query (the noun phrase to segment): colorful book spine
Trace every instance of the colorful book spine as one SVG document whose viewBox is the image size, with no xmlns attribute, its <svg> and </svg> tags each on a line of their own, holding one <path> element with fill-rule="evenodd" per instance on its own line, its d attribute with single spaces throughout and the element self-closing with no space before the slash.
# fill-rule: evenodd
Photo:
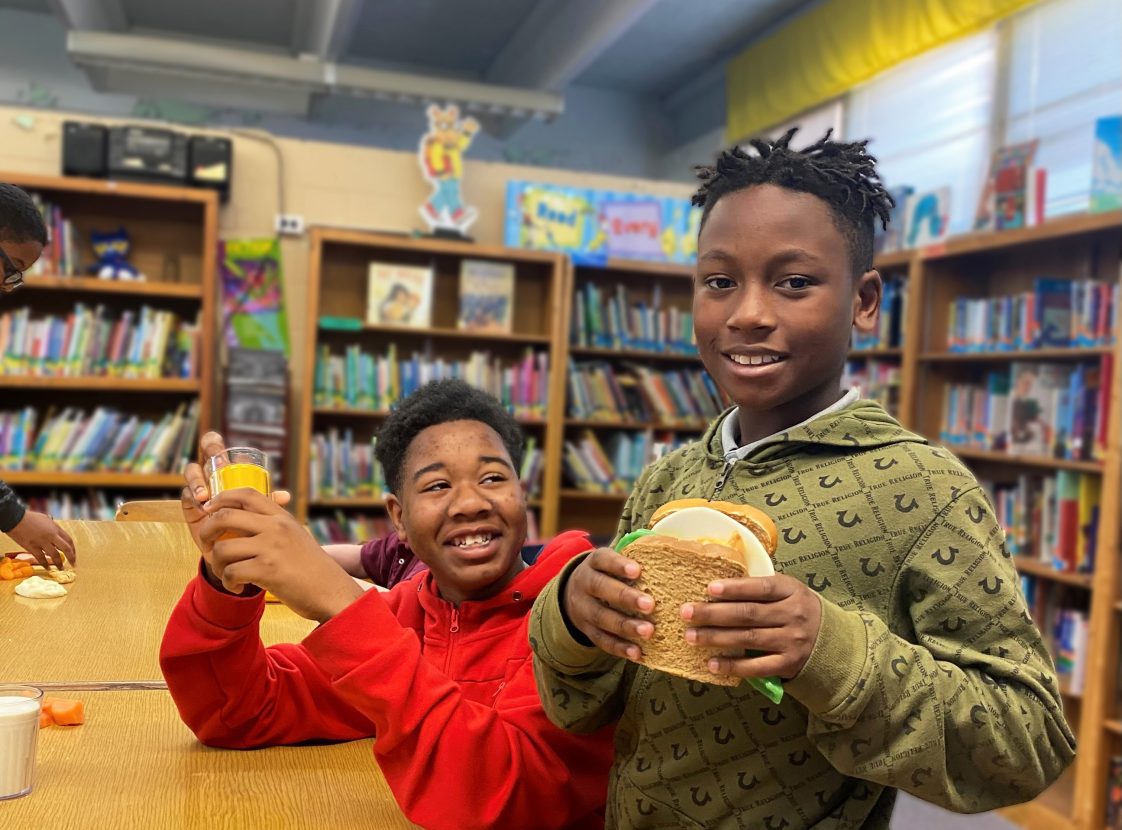
<svg viewBox="0 0 1122 830">
<path fill-rule="evenodd" d="M 696 354 L 696 345 L 693 338 L 692 312 L 664 302 L 660 288 L 657 283 L 652 291 L 640 293 L 622 283 L 607 287 L 590 280 L 575 292 L 570 335 L 571 344 L 578 347 L 593 347 L 623 350 Z"/>
</svg>

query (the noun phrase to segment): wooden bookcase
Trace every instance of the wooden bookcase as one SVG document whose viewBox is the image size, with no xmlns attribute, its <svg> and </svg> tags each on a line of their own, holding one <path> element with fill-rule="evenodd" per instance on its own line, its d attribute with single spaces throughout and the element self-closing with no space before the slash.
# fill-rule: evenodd
<svg viewBox="0 0 1122 830">
<path fill-rule="evenodd" d="M 0 181 L 12 183 L 60 207 L 64 218 L 72 222 L 79 261 L 84 268 L 96 260 L 90 247 L 90 230 L 110 231 L 124 226 L 131 239 L 130 263 L 146 275 L 147 281 L 111 281 L 83 275 L 26 275 L 23 287 L 0 299 L 0 310 L 7 311 L 26 305 L 35 314 L 68 314 L 76 302 L 105 306 L 112 314 L 144 305 L 172 311 L 188 322 L 198 317 L 200 349 L 197 379 L 131 379 L 112 377 L 78 377 L 56 378 L 2 375 L 0 381 L 9 408 L 33 404 L 42 414 L 48 406 L 78 406 L 88 411 L 105 403 L 132 414 L 159 416 L 184 402 L 199 401 L 200 433 L 213 423 L 215 323 L 219 316 L 216 277 L 218 202 L 215 192 L 193 188 L 8 172 L 0 174 Z M 49 490 L 102 488 L 177 492 L 183 483 L 180 473 L 143 474 L 112 472 L 52 472 L 48 471 L 0 471 L 0 477 L 26 496 Z"/>
<path fill-rule="evenodd" d="M 1063 217 L 1032 228 L 958 237 L 926 250 L 898 252 L 878 259 L 879 267 L 908 267 L 908 317 L 903 348 L 902 403 L 900 417 L 905 425 L 938 443 L 948 383 L 980 378 L 986 371 L 1009 367 L 1013 361 L 1053 362 L 1096 361 L 1105 353 L 1114 354 L 1113 377 L 1109 379 L 1110 412 L 1106 448 L 1101 460 L 1089 461 L 1015 456 L 1004 452 L 951 447 L 981 478 L 1008 478 L 1022 472 L 1048 473 L 1066 469 L 1103 477 L 1094 574 L 1060 573 L 1045 564 L 1019 558 L 1019 571 L 1064 586 L 1089 608 L 1090 635 L 1083 695 L 1064 694 L 1065 710 L 1079 741 L 1077 761 L 1057 783 L 1034 801 L 1003 811 L 1007 818 L 1030 830 L 1104 830 L 1109 758 L 1122 752 L 1122 710 L 1118 700 L 1119 628 L 1122 606 L 1119 588 L 1120 525 L 1118 511 L 1122 473 L 1119 442 L 1122 395 L 1122 350 L 1117 329 L 1113 347 L 1048 349 L 979 354 L 959 354 L 946 351 L 950 303 L 957 297 L 994 297 L 1030 290 L 1035 276 L 1117 282 L 1122 272 L 1122 212 Z"/>
<path fill-rule="evenodd" d="M 565 317 L 565 263 L 560 255 L 445 240 L 315 228 L 311 229 L 307 323 L 309 349 L 300 412 L 295 499 L 296 514 L 303 522 L 322 511 L 346 510 L 381 511 L 385 508 L 381 497 L 309 499 L 310 436 L 329 427 L 352 428 L 357 441 L 368 441 L 376 432 L 387 412 L 314 406 L 315 370 L 321 344 L 328 344 L 336 354 L 355 342 L 368 351 L 380 351 L 395 342 L 400 354 L 421 351 L 436 357 L 463 359 L 474 350 L 485 350 L 504 359 L 517 359 L 527 347 L 549 354 L 550 376 L 545 418 L 519 418 L 527 434 L 536 436 L 545 455 L 541 497 L 530 500 L 530 508 L 538 510 L 540 534 L 547 539 L 558 531 L 558 479 L 548 472 L 558 468 L 562 443 L 564 354 L 559 352 Z M 364 325 L 359 329 L 344 331 L 320 326 L 320 317 L 333 316 L 365 319 L 369 262 L 373 261 L 433 267 L 432 325 L 428 329 Z M 513 330 L 510 334 L 467 332 L 457 329 L 459 273 L 464 259 L 493 260 L 515 266 Z"/>
<path fill-rule="evenodd" d="M 583 291 L 586 283 L 594 283 L 608 295 L 618 283 L 626 287 L 629 300 L 650 303 L 657 285 L 663 306 L 690 312 L 692 305 L 694 267 L 689 265 L 611 259 L 603 267 L 568 263 L 568 285 L 563 336 L 557 347 L 563 356 L 565 369 L 563 414 L 565 439 L 573 440 L 585 429 L 591 429 L 602 443 L 606 436 L 618 431 L 639 432 L 652 429 L 657 434 L 698 438 L 707 426 L 706 421 L 664 423 L 629 420 L 590 420 L 571 417 L 568 370 L 574 361 L 604 360 L 616 368 L 628 364 L 663 370 L 702 367 L 697 355 L 647 350 L 626 350 L 598 347 L 579 347 L 573 344 L 571 329 L 577 292 Z M 558 479 L 560 528 L 583 528 L 602 540 L 614 535 L 627 494 L 588 491 L 575 488 L 568 481 L 562 462 L 546 473 Z"/>
</svg>

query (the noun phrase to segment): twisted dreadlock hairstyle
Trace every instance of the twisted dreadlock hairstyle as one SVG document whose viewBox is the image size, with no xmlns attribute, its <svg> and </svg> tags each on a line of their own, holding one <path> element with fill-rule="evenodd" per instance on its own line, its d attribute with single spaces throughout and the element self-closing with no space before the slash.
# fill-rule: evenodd
<svg viewBox="0 0 1122 830">
<path fill-rule="evenodd" d="M 757 185 L 770 184 L 819 197 L 830 207 L 836 226 L 846 239 L 855 273 L 860 275 L 873 267 L 874 220 L 879 219 L 886 229 L 894 201 L 883 186 L 875 166 L 876 159 L 866 151 L 867 140 L 849 143 L 831 140 L 832 128 L 818 141 L 802 150 L 791 150 L 790 142 L 798 128 L 791 129 L 775 141 L 754 139 L 749 142 L 757 154 L 750 154 L 737 145 L 720 153 L 714 166 L 696 167 L 701 184 L 692 199 L 692 204 L 703 208 L 701 222 L 702 227 L 714 205 L 725 196 Z"/>
</svg>

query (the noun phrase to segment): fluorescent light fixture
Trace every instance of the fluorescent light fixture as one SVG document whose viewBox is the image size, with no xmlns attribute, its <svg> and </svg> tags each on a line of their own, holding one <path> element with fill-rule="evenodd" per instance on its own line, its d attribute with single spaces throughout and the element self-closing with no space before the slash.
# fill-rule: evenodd
<svg viewBox="0 0 1122 830">
<path fill-rule="evenodd" d="M 478 107 L 509 117 L 551 119 L 563 113 L 564 99 L 559 93 L 389 71 L 158 37 L 72 29 L 68 34 L 67 50 L 74 63 L 86 69 L 97 90 L 149 95 L 177 95 L 232 106 L 306 114 L 313 94 L 331 94 L 421 103 L 430 101 L 459 103 L 465 107 Z"/>
</svg>

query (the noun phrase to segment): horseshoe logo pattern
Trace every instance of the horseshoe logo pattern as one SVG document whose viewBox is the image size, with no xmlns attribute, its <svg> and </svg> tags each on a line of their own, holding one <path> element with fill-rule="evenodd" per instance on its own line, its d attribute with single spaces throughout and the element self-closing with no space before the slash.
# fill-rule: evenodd
<svg viewBox="0 0 1122 830">
<path fill-rule="evenodd" d="M 1009 659 L 1010 650 L 1024 677 L 1056 683 L 1019 632 L 1024 612 L 1013 574 L 983 567 L 972 539 L 977 538 L 991 561 L 1011 553 L 973 481 L 956 462 L 935 462 L 929 451 L 904 437 L 901 442 L 855 453 L 842 444 L 866 437 L 854 420 L 832 430 L 832 445 L 810 454 L 805 464 L 796 454 L 768 459 L 769 475 L 749 477 L 750 459 L 729 477 L 724 497 L 769 509 L 780 526 L 778 568 L 818 592 L 844 602 L 879 631 L 887 602 L 909 605 L 931 638 L 960 641 L 980 630 L 968 600 L 1009 602 L 1005 623 L 1014 630 L 1001 645 L 990 645 L 990 663 Z M 643 743 L 627 764 L 636 781 L 648 782 L 669 775 L 678 783 L 674 806 L 699 818 L 741 812 L 745 825 L 770 830 L 788 830 L 799 821 L 783 810 L 767 815 L 774 788 L 782 788 L 782 773 L 807 775 L 822 761 L 800 738 L 795 710 L 749 697 L 746 690 L 726 689 L 693 680 L 655 678 L 644 690 L 649 736 L 661 735 L 657 751 Z M 646 526 L 652 510 L 674 497 L 709 496 L 725 465 L 685 451 L 656 464 L 641 492 L 636 492 L 629 517 L 633 527 Z M 979 759 L 991 760 L 990 770 L 1008 781 L 1018 772 L 1019 761 L 992 738 L 1005 718 L 1021 723 L 1035 715 L 1016 716 L 1018 702 L 1012 691 L 984 706 L 967 704 L 962 714 Z M 922 670 L 906 651 L 888 655 L 889 676 L 862 678 L 841 694 L 854 709 L 875 695 L 914 691 Z M 842 821 L 851 820 L 860 800 L 870 805 L 881 788 L 855 780 L 839 790 L 827 778 L 804 790 L 808 808 L 820 819 L 837 807 Z M 672 825 L 674 815 L 664 802 L 633 791 L 610 807 L 621 821 Z M 872 724 L 869 731 L 836 735 L 830 751 L 851 752 L 854 765 L 872 763 L 887 751 Z M 915 698 L 897 722 L 896 729 L 914 743 L 939 730 L 940 719 Z M 581 686 L 556 678 L 542 686 L 553 712 L 584 710 Z M 942 769 L 918 764 L 899 770 L 900 784 L 924 792 L 941 780 Z M 949 676 L 948 687 L 963 683 L 961 668 L 947 663 L 937 668 Z M 714 714 L 686 729 L 680 711 Z M 770 760 L 759 757 L 754 744 L 770 747 Z M 801 429 L 792 432 L 793 440 L 809 440 Z M 917 554 L 910 566 L 902 565 L 911 549 Z M 740 770 L 720 760 L 736 756 Z M 847 426 L 853 433 L 841 441 L 836 437 Z M 912 579 L 903 569 L 913 566 L 919 575 Z M 717 777 L 705 766 L 712 761 Z M 998 682 L 983 674 L 986 684 Z"/>
</svg>

